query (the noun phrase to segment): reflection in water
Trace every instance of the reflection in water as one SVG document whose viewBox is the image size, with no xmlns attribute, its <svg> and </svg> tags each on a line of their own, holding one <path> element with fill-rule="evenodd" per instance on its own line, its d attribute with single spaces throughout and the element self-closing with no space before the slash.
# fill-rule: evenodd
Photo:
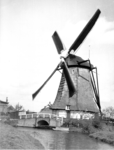
<svg viewBox="0 0 114 150">
<path fill-rule="evenodd" d="M 79 133 L 75 132 L 67 132 L 57 131 L 47 130 L 35 129 L 19 128 L 22 130 L 29 132 L 32 136 L 40 141 L 45 148 L 46 149 L 54 149 L 52 150 L 57 149 L 57 150 L 60 149 L 65 150 L 70 149 L 68 150 L 73 149 L 86 149 L 103 150 L 103 149 L 105 150 L 114 149 L 114 147 L 109 145 L 95 140 L 84 134 Z"/>
</svg>

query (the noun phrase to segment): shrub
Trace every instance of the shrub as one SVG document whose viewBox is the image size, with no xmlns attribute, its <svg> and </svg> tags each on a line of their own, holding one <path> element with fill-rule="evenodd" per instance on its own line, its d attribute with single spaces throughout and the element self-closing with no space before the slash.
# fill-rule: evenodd
<svg viewBox="0 0 114 150">
<path fill-rule="evenodd" d="M 92 124 L 95 128 L 100 129 L 101 129 L 101 122 L 100 118 L 94 118 L 92 122 Z"/>
</svg>

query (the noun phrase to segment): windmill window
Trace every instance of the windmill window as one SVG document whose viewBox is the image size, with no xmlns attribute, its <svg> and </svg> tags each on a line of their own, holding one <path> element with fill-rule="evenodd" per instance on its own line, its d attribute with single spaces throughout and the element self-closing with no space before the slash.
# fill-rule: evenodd
<svg viewBox="0 0 114 150">
<path fill-rule="evenodd" d="M 74 70 L 72 70 L 72 74 L 74 74 Z"/>
</svg>

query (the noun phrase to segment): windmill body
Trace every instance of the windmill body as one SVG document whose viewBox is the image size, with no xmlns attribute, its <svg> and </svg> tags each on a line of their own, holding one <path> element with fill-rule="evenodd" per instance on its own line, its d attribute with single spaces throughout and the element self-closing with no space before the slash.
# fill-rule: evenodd
<svg viewBox="0 0 114 150">
<path fill-rule="evenodd" d="M 90 72 L 93 67 L 92 65 L 90 66 L 88 62 L 85 62 L 80 64 L 80 62 L 81 62 L 85 61 L 80 57 L 70 54 L 68 58 L 66 60 L 71 76 L 76 89 L 76 93 L 71 97 L 69 99 L 68 89 L 69 91 L 65 77 L 64 72 L 62 74 L 60 83 L 55 100 L 52 106 L 51 107 L 53 113 L 59 115 L 64 115 L 62 116 L 66 118 L 67 116 L 66 106 L 68 105 L 70 108 L 70 117 L 74 117 L 77 113 L 81 114 L 88 113 L 98 113 L 99 111 L 99 109 L 95 102 L 95 96 L 91 83 L 91 77 Z"/>
</svg>

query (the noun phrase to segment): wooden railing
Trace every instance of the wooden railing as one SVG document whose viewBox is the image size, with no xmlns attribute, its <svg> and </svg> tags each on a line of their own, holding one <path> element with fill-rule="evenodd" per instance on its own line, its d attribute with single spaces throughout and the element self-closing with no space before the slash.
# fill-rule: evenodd
<svg viewBox="0 0 114 150">
<path fill-rule="evenodd" d="M 63 118 L 58 116 L 58 115 L 46 113 L 34 113 L 32 114 L 20 115 L 20 119 L 24 119 L 37 118 L 52 118 L 61 119 Z"/>
</svg>

